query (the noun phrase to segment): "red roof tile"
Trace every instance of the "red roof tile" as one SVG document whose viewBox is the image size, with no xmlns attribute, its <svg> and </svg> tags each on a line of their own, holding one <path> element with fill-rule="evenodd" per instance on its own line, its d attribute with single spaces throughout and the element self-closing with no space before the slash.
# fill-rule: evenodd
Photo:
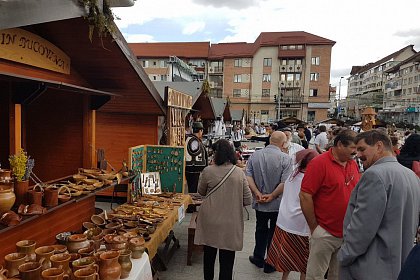
<svg viewBox="0 0 420 280">
<path fill-rule="evenodd" d="M 163 57 L 176 56 L 180 58 L 207 58 L 209 53 L 210 42 L 165 42 L 161 43 L 129 43 L 129 46 L 137 57 Z"/>
<path fill-rule="evenodd" d="M 252 57 L 255 50 L 255 45 L 251 43 L 239 42 L 237 43 L 226 43 L 212 44 L 210 48 L 209 57 L 209 59 L 220 59 L 230 57 Z"/>
<path fill-rule="evenodd" d="M 261 46 L 284 45 L 300 44 L 313 45 L 334 45 L 335 41 L 330 40 L 307 32 L 301 31 L 291 31 L 289 32 L 262 32 L 255 41 L 255 43 Z"/>
</svg>

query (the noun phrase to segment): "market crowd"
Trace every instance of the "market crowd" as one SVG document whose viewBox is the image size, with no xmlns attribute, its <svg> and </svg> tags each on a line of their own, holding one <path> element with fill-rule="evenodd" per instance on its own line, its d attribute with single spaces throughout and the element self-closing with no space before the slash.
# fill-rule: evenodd
<svg viewBox="0 0 420 280">
<path fill-rule="evenodd" d="M 316 133 L 304 125 L 299 125 L 294 129 L 283 124 L 249 125 L 243 129 L 237 125 L 232 131 L 232 142 L 222 138 L 213 144 L 214 161 L 202 170 L 196 183 L 196 190 L 205 198 L 198 212 L 195 244 L 204 245 L 204 279 L 213 279 L 216 255 L 219 251 L 219 278 L 232 280 L 235 252 L 242 250 L 244 225 L 243 207 L 251 204 L 256 213 L 255 246 L 249 261 L 267 273 L 277 271 L 282 272 L 282 279 L 287 279 L 291 271 L 300 272 L 300 279 L 420 279 L 420 245 L 414 243 L 419 224 L 420 202 L 420 135 L 415 133 L 400 134 L 396 131 L 381 128 L 360 132 L 353 128 L 318 126 Z M 243 138 L 265 141 L 266 147 L 252 153 L 242 169 L 237 157 L 241 152 L 241 142 Z"/>
</svg>

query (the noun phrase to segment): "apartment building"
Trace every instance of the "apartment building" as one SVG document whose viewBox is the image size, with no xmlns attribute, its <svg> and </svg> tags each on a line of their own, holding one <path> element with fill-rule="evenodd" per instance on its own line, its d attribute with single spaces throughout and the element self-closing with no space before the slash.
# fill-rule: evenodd
<svg viewBox="0 0 420 280">
<path fill-rule="evenodd" d="M 379 111 L 379 116 L 384 120 L 388 122 L 398 123 L 401 122 L 408 124 L 420 125 L 420 51 L 414 55 L 385 71 L 386 78 L 383 110 Z"/>
<path fill-rule="evenodd" d="M 171 81 L 175 82 L 186 81 L 201 81 L 206 79 L 207 65 L 209 50 L 210 46 L 210 42 L 164 42 L 162 43 L 129 43 L 130 47 L 149 77 L 152 82 L 159 81 Z"/>
<path fill-rule="evenodd" d="M 353 66 L 348 79 L 347 101 L 346 116 L 351 119 L 360 120 L 363 109 L 367 107 L 373 107 L 378 113 L 384 108 L 384 101 L 385 83 L 387 79 L 387 71 L 407 59 L 413 56 L 416 52 L 413 45 L 409 45 L 375 62 L 367 64 L 363 66 Z"/>
<path fill-rule="evenodd" d="M 211 96 L 228 98 L 231 110 L 245 110 L 246 118 L 254 122 L 270 122 L 287 117 L 296 117 L 308 122 L 316 122 L 327 118 L 330 106 L 329 89 L 331 61 L 331 51 L 335 42 L 303 31 L 296 32 L 262 32 L 253 44 L 242 42 L 211 44 L 207 42 L 183 43 L 137 43 L 129 45 L 153 81 L 162 80 L 175 80 L 170 73 L 171 68 L 164 61 L 171 56 L 175 56 L 183 61 L 198 73 L 197 79 L 207 79 L 209 83 Z"/>
</svg>

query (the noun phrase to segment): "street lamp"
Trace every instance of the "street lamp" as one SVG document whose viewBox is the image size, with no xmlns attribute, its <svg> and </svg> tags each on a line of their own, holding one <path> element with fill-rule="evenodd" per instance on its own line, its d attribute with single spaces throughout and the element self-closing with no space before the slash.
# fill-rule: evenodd
<svg viewBox="0 0 420 280">
<path fill-rule="evenodd" d="M 337 114 L 337 119 L 341 118 L 340 117 L 340 113 L 341 109 L 340 105 L 341 95 L 341 80 L 345 77 L 341 76 L 339 82 L 339 88 L 338 99 Z"/>
</svg>

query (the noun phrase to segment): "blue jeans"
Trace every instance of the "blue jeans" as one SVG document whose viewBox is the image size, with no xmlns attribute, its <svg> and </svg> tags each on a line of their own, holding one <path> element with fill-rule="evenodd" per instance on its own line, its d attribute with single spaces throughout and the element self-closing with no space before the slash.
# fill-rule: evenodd
<svg viewBox="0 0 420 280">
<path fill-rule="evenodd" d="M 278 212 L 264 212 L 256 210 L 256 221 L 255 242 L 255 246 L 253 254 L 254 259 L 258 262 L 264 263 L 266 252 L 269 248 L 275 230 Z"/>
</svg>

